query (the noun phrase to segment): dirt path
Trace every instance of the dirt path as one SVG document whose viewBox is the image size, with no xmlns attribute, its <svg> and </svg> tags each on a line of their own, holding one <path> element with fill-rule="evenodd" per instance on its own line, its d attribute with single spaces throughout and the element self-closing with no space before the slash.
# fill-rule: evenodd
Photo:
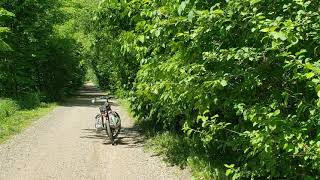
<svg viewBox="0 0 320 180">
<path fill-rule="evenodd" d="M 112 146 L 106 138 L 105 131 L 99 134 L 94 130 L 94 117 L 97 112 L 97 105 L 90 105 L 90 98 L 100 95 L 99 91 L 92 86 L 86 85 L 80 92 L 79 96 L 64 105 L 57 108 L 47 116 L 34 123 L 30 128 L 0 146 L 0 180 L 40 180 L 48 179 L 71 180 L 100 180 L 143 179 L 151 180 L 162 179 L 190 179 L 189 173 L 185 170 L 181 170 L 175 167 L 169 167 L 157 157 L 145 152 L 143 148 L 144 142 L 144 138 L 138 133 L 126 111 L 119 106 L 116 102 L 112 103 L 113 109 L 119 113 L 122 119 L 123 130 L 119 136 L 120 140 L 118 146 Z"/>
</svg>

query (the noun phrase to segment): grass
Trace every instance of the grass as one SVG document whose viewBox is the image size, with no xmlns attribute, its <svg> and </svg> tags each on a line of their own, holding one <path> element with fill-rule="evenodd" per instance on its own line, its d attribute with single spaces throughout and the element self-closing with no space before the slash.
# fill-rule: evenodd
<svg viewBox="0 0 320 180">
<path fill-rule="evenodd" d="M 126 110 L 131 118 L 132 119 L 136 122 L 137 122 L 136 118 L 134 116 L 133 112 L 131 110 L 130 106 L 130 102 L 126 99 L 118 99 L 119 104 Z"/>
<path fill-rule="evenodd" d="M 19 108 L 18 104 L 14 101 L 10 99 L 4 99 L 0 98 L 0 120 L 6 117 L 10 116 L 16 112 Z"/>
<path fill-rule="evenodd" d="M 33 122 L 46 114 L 54 109 L 57 105 L 54 103 L 50 104 L 44 104 L 41 106 L 37 108 L 28 110 L 24 110 L 16 111 L 15 113 L 8 117 L 1 119 L 0 120 L 0 143 L 4 142 L 14 135 L 19 133 L 27 127 Z"/>
<path fill-rule="evenodd" d="M 200 148 L 195 145 L 196 143 L 194 140 L 181 134 L 181 135 L 174 133 L 166 131 L 155 131 L 153 125 L 147 122 L 142 122 L 135 118 L 133 113 L 130 109 L 130 102 L 125 99 L 120 99 L 119 103 L 122 107 L 128 111 L 131 118 L 134 119 L 135 123 L 142 128 L 143 132 L 147 139 L 145 146 L 146 150 L 153 152 L 162 157 L 164 161 L 172 165 L 180 166 L 178 167 L 183 168 L 187 168 L 191 170 L 193 175 L 193 179 L 202 179 L 206 180 L 213 179 L 227 179 L 225 175 L 226 170 L 224 166 L 222 161 L 223 157 L 215 156 L 213 161 L 212 155 L 207 154 L 207 152 L 203 152 L 203 148 Z"/>
<path fill-rule="evenodd" d="M 191 139 L 187 137 L 182 135 L 178 135 L 170 132 L 158 132 L 157 134 L 149 137 L 146 144 L 146 148 L 151 151 L 162 157 L 164 161 L 173 165 L 179 166 L 181 168 L 187 168 L 191 170 L 194 179 L 204 180 L 219 179 L 227 179 L 225 175 L 225 168 L 219 159 L 221 159 L 218 156 L 214 158 L 215 162 L 213 164 L 211 155 L 210 155 L 205 152 L 203 152 L 201 148 L 195 146 L 195 142 Z"/>
</svg>

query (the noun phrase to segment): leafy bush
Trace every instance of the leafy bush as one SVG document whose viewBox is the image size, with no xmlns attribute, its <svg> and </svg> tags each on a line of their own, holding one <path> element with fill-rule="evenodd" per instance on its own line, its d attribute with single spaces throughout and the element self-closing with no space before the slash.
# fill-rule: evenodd
<svg viewBox="0 0 320 180">
<path fill-rule="evenodd" d="M 318 177 L 320 170 L 318 163 L 320 145 L 319 132 L 317 127 L 320 115 L 319 106 L 319 67 L 318 38 L 320 34 L 318 23 L 320 17 L 316 7 L 320 5 L 316 3 L 297 1 L 290 3 L 284 0 L 273 3 L 261 1 L 240 1 L 234 0 L 224 4 L 211 5 L 210 9 L 195 2 L 184 1 L 172 7 L 179 7 L 172 10 L 166 6 L 159 9 L 162 14 L 151 16 L 149 29 L 143 28 L 144 35 L 149 37 L 150 49 L 155 55 L 149 57 L 149 61 L 143 65 L 137 75 L 134 98 L 132 102 L 136 113 L 139 117 L 152 119 L 163 124 L 164 128 L 169 129 L 180 124 L 187 135 L 200 141 L 204 149 L 214 157 L 215 152 L 224 152 L 226 156 L 232 156 L 224 162 L 229 169 L 226 173 L 235 178 L 248 178 L 252 177 L 269 178 L 273 177 L 282 178 L 289 178 L 303 176 Z M 160 47 L 165 43 L 165 49 Z"/>
<path fill-rule="evenodd" d="M 23 95 L 18 99 L 18 103 L 21 108 L 24 109 L 31 109 L 39 106 L 41 102 L 40 97 L 41 96 L 37 93 L 30 93 Z"/>
<path fill-rule="evenodd" d="M 146 123 L 152 123 L 156 130 L 168 130 L 177 134 L 185 133 L 195 147 L 200 149 L 199 154 L 193 157 L 205 157 L 205 164 L 213 164 L 218 157 L 223 157 L 220 162 L 227 168 L 226 175 L 235 179 L 262 178 L 299 179 L 305 177 L 320 178 L 320 131 L 319 127 L 320 111 L 320 15 L 318 9 L 320 2 L 303 0 L 259 0 L 199 1 L 195 0 L 177 1 L 146 1 L 132 0 L 125 2 L 116 2 L 111 0 L 102 2 L 92 18 L 96 26 L 89 26 L 89 33 L 97 42 L 91 52 L 96 59 L 93 64 L 97 64 L 95 72 L 101 86 L 130 90 L 132 107 L 137 117 Z"/>
<path fill-rule="evenodd" d="M 10 116 L 16 112 L 19 108 L 16 102 L 10 99 L 0 99 L 0 120 Z"/>
</svg>

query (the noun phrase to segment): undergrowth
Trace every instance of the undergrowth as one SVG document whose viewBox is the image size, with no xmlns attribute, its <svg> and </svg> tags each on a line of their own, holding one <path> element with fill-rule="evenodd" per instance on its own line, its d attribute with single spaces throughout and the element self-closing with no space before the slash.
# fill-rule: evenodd
<svg viewBox="0 0 320 180">
<path fill-rule="evenodd" d="M 150 151 L 162 157 L 164 161 L 172 165 L 178 166 L 182 169 L 187 168 L 191 170 L 193 175 L 193 178 L 198 179 L 212 179 L 213 177 L 216 179 L 228 179 L 225 175 L 226 168 L 225 167 L 222 160 L 222 157 L 215 157 L 215 162 L 213 165 L 212 161 L 206 152 L 201 149 L 203 148 L 198 148 L 193 145 L 195 144 L 194 140 L 187 137 L 181 134 L 177 134 L 173 132 L 165 131 L 160 130 L 155 127 L 152 122 L 142 120 L 135 117 L 130 107 L 130 103 L 127 99 L 123 98 L 118 100 L 121 106 L 128 112 L 130 117 L 134 120 L 136 125 L 139 126 L 142 131 L 143 135 L 147 138 L 145 146 L 146 150 Z"/>
<path fill-rule="evenodd" d="M 34 121 L 44 115 L 51 111 L 56 105 L 55 103 L 47 104 L 41 103 L 41 105 L 35 109 L 31 109 L 17 110 L 12 114 L 9 116 L 0 118 L 0 143 L 2 143 L 14 135 L 19 133 Z"/>
</svg>

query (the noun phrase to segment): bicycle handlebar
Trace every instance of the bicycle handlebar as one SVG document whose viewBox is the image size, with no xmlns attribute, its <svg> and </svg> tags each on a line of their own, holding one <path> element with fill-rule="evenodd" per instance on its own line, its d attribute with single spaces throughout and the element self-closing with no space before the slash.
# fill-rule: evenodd
<svg viewBox="0 0 320 180">
<path fill-rule="evenodd" d="M 113 98 L 113 97 L 99 96 L 101 97 L 96 97 L 90 101 L 93 103 L 93 104 L 97 102 L 108 102 L 108 100 Z"/>
</svg>

